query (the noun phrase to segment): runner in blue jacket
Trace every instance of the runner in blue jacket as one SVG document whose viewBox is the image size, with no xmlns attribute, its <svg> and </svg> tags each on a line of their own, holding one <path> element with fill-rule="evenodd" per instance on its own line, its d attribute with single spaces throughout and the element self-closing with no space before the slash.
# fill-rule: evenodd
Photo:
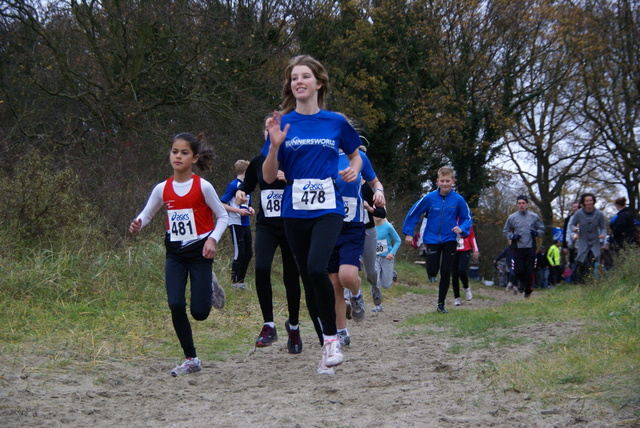
<svg viewBox="0 0 640 428">
<path fill-rule="evenodd" d="M 439 294 L 437 305 L 437 311 L 441 313 L 449 313 L 445 308 L 445 301 L 449 286 L 453 260 L 456 250 L 458 237 L 465 237 L 469 234 L 472 223 L 471 211 L 463 197 L 451 189 L 456 180 L 453 168 L 449 167 L 441 167 L 438 172 L 438 189 L 429 193 L 416 202 L 406 216 L 402 231 L 406 235 L 405 240 L 411 246 L 414 230 L 424 213 L 427 220 L 423 240 L 427 248 L 426 266 L 429 277 L 434 277 L 440 272 Z"/>
</svg>

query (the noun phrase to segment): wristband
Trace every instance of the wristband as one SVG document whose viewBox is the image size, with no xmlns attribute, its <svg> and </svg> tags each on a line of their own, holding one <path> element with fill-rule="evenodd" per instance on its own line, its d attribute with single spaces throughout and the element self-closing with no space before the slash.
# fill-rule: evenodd
<svg viewBox="0 0 640 428">
<path fill-rule="evenodd" d="M 376 188 L 375 191 L 378 191 L 383 192 L 383 190 L 379 188 Z"/>
</svg>

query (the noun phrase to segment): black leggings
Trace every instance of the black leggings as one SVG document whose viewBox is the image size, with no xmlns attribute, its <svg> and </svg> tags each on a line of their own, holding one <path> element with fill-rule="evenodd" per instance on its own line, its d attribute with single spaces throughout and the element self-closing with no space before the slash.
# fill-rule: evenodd
<svg viewBox="0 0 640 428">
<path fill-rule="evenodd" d="M 467 271 L 469 265 L 471 250 L 466 250 L 464 251 L 456 251 L 453 262 L 452 283 L 455 298 L 460 298 L 460 291 L 459 282 L 461 281 L 464 289 L 469 289 L 469 280 Z"/>
<path fill-rule="evenodd" d="M 173 325 L 184 352 L 186 358 L 193 358 L 197 356 L 192 335 L 192 331 L 186 310 L 186 287 L 188 277 L 191 285 L 190 312 L 195 320 L 200 321 L 207 319 L 212 307 L 212 267 L 213 259 L 206 259 L 201 255 L 205 239 L 195 243 L 183 249 L 167 248 L 165 267 L 165 276 L 168 305 L 171 311 Z"/>
<path fill-rule="evenodd" d="M 319 337 L 321 345 L 323 342 L 322 334 L 330 336 L 337 334 L 334 289 L 327 272 L 327 266 L 343 224 L 343 216 L 336 214 L 327 214 L 319 217 L 309 219 L 289 218 L 284 219 L 285 230 L 288 241 L 299 270 L 304 285 L 307 307 Z"/>
<path fill-rule="evenodd" d="M 438 244 L 427 244 L 426 259 L 426 268 L 429 278 L 437 276 L 439 271 L 440 273 L 438 304 L 444 305 L 449 286 L 454 257 L 457 246 L 457 241 L 450 241 Z"/>
<path fill-rule="evenodd" d="M 255 275 L 256 289 L 263 317 L 264 322 L 273 322 L 273 310 L 271 274 L 271 269 L 276 249 L 280 245 L 283 267 L 283 280 L 286 292 L 290 325 L 295 325 L 299 324 L 299 314 L 301 293 L 298 270 L 285 235 L 281 219 L 277 219 L 271 225 L 271 220 L 267 220 L 256 225 L 255 253 Z"/>
<path fill-rule="evenodd" d="M 522 284 L 526 296 L 532 293 L 532 284 L 536 261 L 536 250 L 533 248 L 512 248 L 512 264 L 514 273 L 517 280 Z"/>
<path fill-rule="evenodd" d="M 232 238 L 234 245 L 234 258 L 231 269 L 232 279 L 232 283 L 244 283 L 245 278 L 249 263 L 252 257 L 252 239 L 250 226 L 232 225 L 230 227 Z"/>
</svg>

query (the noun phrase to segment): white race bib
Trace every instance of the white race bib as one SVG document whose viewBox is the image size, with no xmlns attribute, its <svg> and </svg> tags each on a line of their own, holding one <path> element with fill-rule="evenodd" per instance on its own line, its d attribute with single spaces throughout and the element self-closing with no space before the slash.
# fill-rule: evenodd
<svg viewBox="0 0 640 428">
<path fill-rule="evenodd" d="M 457 250 L 461 250 L 464 249 L 464 239 L 460 234 L 456 234 L 457 246 Z"/>
<path fill-rule="evenodd" d="M 261 191 L 261 207 L 265 217 L 280 217 L 281 215 L 284 189 L 267 189 Z"/>
<path fill-rule="evenodd" d="M 311 210 L 332 209 L 336 209 L 336 199 L 333 181 L 330 177 L 325 179 L 295 179 L 292 186 L 292 205 L 294 210 Z"/>
<path fill-rule="evenodd" d="M 382 240 L 377 240 L 376 249 L 376 254 L 379 255 L 380 255 L 388 251 L 388 243 L 386 239 Z"/>
<path fill-rule="evenodd" d="M 345 214 L 344 222 L 351 222 L 355 217 L 357 209 L 358 198 L 354 197 L 343 197 L 343 201 Z"/>
<path fill-rule="evenodd" d="M 197 232 L 195 218 L 193 209 L 182 209 L 178 210 L 168 210 L 170 241 L 185 241 L 197 239 Z"/>
</svg>

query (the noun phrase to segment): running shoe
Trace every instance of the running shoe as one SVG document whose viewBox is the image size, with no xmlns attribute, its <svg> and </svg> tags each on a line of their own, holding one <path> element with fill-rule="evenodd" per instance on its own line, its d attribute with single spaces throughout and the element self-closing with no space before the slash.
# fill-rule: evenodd
<svg viewBox="0 0 640 428">
<path fill-rule="evenodd" d="M 332 367 L 340 365 L 343 361 L 343 353 L 342 355 L 339 339 L 334 339 L 327 341 L 325 341 L 322 349 L 323 355 L 324 365 L 328 367 Z"/>
<path fill-rule="evenodd" d="M 300 335 L 300 329 L 292 330 L 290 328 L 290 324 L 288 318 L 285 322 L 285 328 L 288 333 L 289 337 L 287 343 L 288 352 L 292 354 L 297 354 L 301 353 L 303 345 Z"/>
<path fill-rule="evenodd" d="M 212 297 L 213 307 L 217 309 L 223 309 L 225 302 L 225 293 L 223 289 L 218 282 L 215 274 L 213 274 L 212 281 Z"/>
<path fill-rule="evenodd" d="M 270 327 L 268 324 L 264 324 L 262 330 L 257 339 L 255 345 L 257 347 L 266 347 L 271 346 L 272 343 L 278 340 L 277 333 L 275 327 Z"/>
<path fill-rule="evenodd" d="M 346 300 L 345 298 L 346 308 L 346 319 L 352 319 L 352 309 L 350 300 Z"/>
<path fill-rule="evenodd" d="M 325 364 L 325 357 L 323 353 L 323 357 L 319 364 L 318 368 L 317 369 L 317 373 L 320 374 L 334 375 L 335 373 L 335 368 L 333 367 L 327 367 Z"/>
<path fill-rule="evenodd" d="M 352 314 L 353 320 L 357 322 L 361 322 L 365 317 L 366 309 L 362 293 L 360 293 L 360 297 L 356 298 L 352 297 L 350 298 L 351 302 Z"/>
<path fill-rule="evenodd" d="M 177 366 L 171 371 L 171 376 L 176 377 L 180 375 L 184 375 L 201 371 L 202 368 L 201 361 L 196 357 L 192 358 L 187 358 L 182 364 Z"/>
<path fill-rule="evenodd" d="M 395 283 L 398 279 L 398 275 L 396 271 L 394 269 L 392 279 Z"/>
<path fill-rule="evenodd" d="M 473 297 L 470 287 L 465 289 L 466 300 L 468 301 L 472 300 Z"/>
<path fill-rule="evenodd" d="M 245 284 L 243 283 L 232 283 L 231 285 L 236 288 L 241 289 L 245 289 Z"/>
<path fill-rule="evenodd" d="M 443 304 L 437 304 L 437 312 L 439 313 L 441 313 L 445 314 L 449 312 L 445 309 L 445 308 Z"/>
<path fill-rule="evenodd" d="M 346 346 L 350 345 L 350 337 L 347 331 L 345 330 L 339 330 L 338 333 L 338 338 L 341 346 Z"/>
<path fill-rule="evenodd" d="M 380 305 L 376 305 L 372 310 L 372 312 L 383 312 L 383 309 L 382 304 L 378 304 Z"/>
<path fill-rule="evenodd" d="M 379 290 L 372 290 L 372 299 L 374 303 L 374 305 L 378 306 L 381 305 L 382 298 L 381 291 Z"/>
<path fill-rule="evenodd" d="M 461 299 L 459 298 L 455 298 L 454 303 L 455 306 L 461 306 Z"/>
</svg>

